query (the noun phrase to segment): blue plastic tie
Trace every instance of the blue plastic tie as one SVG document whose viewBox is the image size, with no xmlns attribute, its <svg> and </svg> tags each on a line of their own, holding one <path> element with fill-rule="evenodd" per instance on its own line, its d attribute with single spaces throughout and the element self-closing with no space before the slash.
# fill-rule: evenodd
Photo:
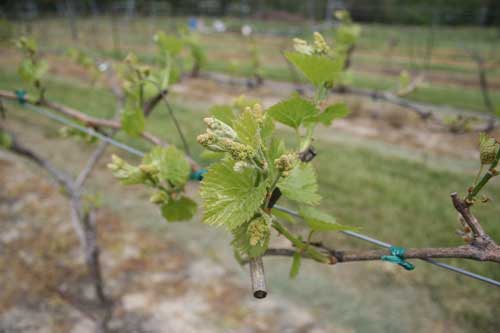
<svg viewBox="0 0 500 333">
<path fill-rule="evenodd" d="M 402 267 L 407 270 L 412 270 L 416 267 L 414 265 L 404 260 L 405 250 L 403 247 L 392 246 L 391 245 L 390 250 L 391 255 L 385 255 L 381 257 L 381 260 L 386 261 L 400 265 Z"/>
<path fill-rule="evenodd" d="M 26 102 L 26 91 L 22 89 L 18 89 L 20 90 L 15 90 L 15 94 L 19 103 L 22 105 L 24 105 Z"/>
<path fill-rule="evenodd" d="M 204 174 L 205 174 L 209 171 L 205 169 L 201 169 L 196 171 L 195 171 L 191 173 L 190 178 L 191 180 L 195 180 L 200 181 L 203 179 Z"/>
</svg>

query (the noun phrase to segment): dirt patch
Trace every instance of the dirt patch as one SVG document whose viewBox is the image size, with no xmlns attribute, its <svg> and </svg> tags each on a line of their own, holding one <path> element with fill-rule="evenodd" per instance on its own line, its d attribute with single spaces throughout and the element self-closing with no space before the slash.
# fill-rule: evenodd
<svg viewBox="0 0 500 333">
<path fill-rule="evenodd" d="M 248 286 L 242 286 L 237 276 L 209 258 L 193 258 L 187 250 L 168 237 L 124 222 L 109 210 L 99 209 L 97 218 L 100 234 L 99 242 L 103 250 L 102 260 L 108 292 L 116 302 L 111 328 L 115 332 L 220 332 L 225 331 L 256 332 L 327 332 L 334 328 L 318 323 L 309 311 L 283 299 L 269 299 L 257 304 L 249 297 Z M 2 222 L 0 226 L 0 275 L 2 279 L 2 295 L 0 305 L 0 330 L 10 332 L 64 332 L 81 333 L 95 331 L 94 322 L 81 309 L 94 299 L 93 290 L 88 280 L 79 249 L 70 224 L 66 200 L 59 190 L 38 171 L 9 155 L 0 153 L 0 215 Z M 63 290 L 64 295 L 54 291 Z"/>
</svg>

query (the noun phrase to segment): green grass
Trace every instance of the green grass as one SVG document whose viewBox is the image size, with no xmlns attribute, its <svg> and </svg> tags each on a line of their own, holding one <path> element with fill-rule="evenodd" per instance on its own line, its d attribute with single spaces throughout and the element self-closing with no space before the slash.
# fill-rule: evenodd
<svg viewBox="0 0 500 333">
<path fill-rule="evenodd" d="M 473 83 L 477 81 L 476 65 L 465 50 L 472 49 L 480 52 L 488 61 L 500 60 L 500 53 L 496 51 L 499 39 L 496 29 L 490 28 L 464 27 L 437 27 L 434 31 L 433 39 L 432 62 L 428 65 L 431 73 L 436 72 L 445 77 L 449 73 L 448 84 L 436 83 L 420 89 L 407 98 L 428 103 L 480 111 L 485 111 L 480 91 L 477 86 L 464 87 L 456 84 L 454 79 L 456 75 Z M 106 18 L 92 19 L 79 19 L 77 23 L 80 33 L 80 39 L 76 42 L 71 40 L 69 29 L 60 29 L 68 23 L 59 19 L 38 20 L 33 23 L 33 30 L 38 38 L 44 41 L 42 47 L 49 49 L 61 49 L 61 45 L 76 45 L 116 59 L 122 59 L 127 52 L 134 51 L 144 59 L 153 59 L 156 49 L 151 40 L 153 33 L 158 30 L 174 31 L 178 27 L 186 24 L 187 18 L 158 17 L 154 19 L 138 17 L 129 21 L 117 20 L 119 50 L 113 50 L 114 46 L 110 20 Z M 383 89 L 396 86 L 397 78 L 380 73 L 376 74 L 367 74 L 363 72 L 363 65 L 375 69 L 400 69 L 414 70 L 421 69 L 425 62 L 425 57 L 430 31 L 428 27 L 398 26 L 390 26 L 379 24 L 363 25 L 363 32 L 354 56 L 354 86 L 364 88 Z M 248 42 L 236 33 L 227 33 L 223 35 L 210 34 L 202 35 L 201 40 L 208 52 L 207 70 L 225 72 L 233 75 L 246 76 L 250 74 Z M 290 80 L 291 76 L 287 67 L 279 52 L 284 47 L 291 47 L 290 36 L 282 36 L 286 32 L 291 33 L 290 26 L 282 22 L 267 22 L 243 20 L 255 26 L 256 31 L 263 32 L 269 31 L 280 32 L 281 36 L 259 35 L 258 41 L 264 62 L 263 75 L 266 79 Z M 310 23 L 293 24 L 293 34 L 310 36 Z M 231 31 L 237 32 L 243 21 L 236 19 L 227 19 L 228 25 Z M 388 58 L 389 39 L 397 40 L 398 44 L 391 53 L 394 59 Z M 491 94 L 495 104 L 500 104 L 500 92 L 492 90 Z M 235 71 L 230 64 L 232 60 L 238 61 L 239 68 Z M 488 71 L 492 81 L 499 69 Z M 16 25 L 18 35 L 22 33 L 22 25 Z M 209 27 L 213 19 L 206 18 L 206 23 Z M 332 32 L 325 32 L 331 36 Z M 361 68 L 355 69 L 358 64 Z"/>
<path fill-rule="evenodd" d="M 382 240 L 403 246 L 454 246 L 462 242 L 455 232 L 459 225 L 448 195 L 453 191 L 464 193 L 474 176 L 470 171 L 450 171 L 389 154 L 381 154 L 366 144 L 334 144 L 319 139 L 318 144 L 319 157 L 314 162 L 320 176 L 320 189 L 323 197 L 322 208 L 338 217 L 339 222 L 360 227 L 364 233 Z M 433 267 L 422 262 L 416 262 L 417 268 L 413 273 L 398 271 L 396 275 L 375 269 L 370 271 L 377 276 L 369 279 L 359 278 L 360 289 L 369 288 L 366 292 L 371 297 L 377 293 L 365 284 L 375 279 L 375 285 L 391 293 L 391 284 L 400 288 L 415 288 L 430 293 L 434 302 L 439 305 L 445 316 L 444 320 L 451 320 L 480 331 L 493 330 L 497 321 L 494 312 L 500 302 L 500 296 L 491 286 Z M 76 83 L 58 78 L 51 78 L 47 83 L 47 97 L 74 107 L 94 116 L 110 117 L 115 107 L 112 95 L 98 87 L 89 88 L 82 83 Z M 500 211 L 500 184 L 496 179 L 486 192 L 493 198 L 493 202 L 474 210 L 488 232 L 496 239 L 500 239 L 500 226 L 497 222 Z M 195 135 L 203 130 L 202 114 L 210 106 L 194 109 L 179 106 L 183 102 L 174 98 L 175 111 L 190 140 L 190 144 L 197 155 L 201 150 L 194 144 Z M 147 129 L 180 146 L 175 130 L 164 109 L 160 107 L 148 122 Z M 496 264 L 471 262 L 460 260 L 448 260 L 448 262 L 500 280 L 500 271 Z M 325 241 L 334 246 L 368 248 L 372 246 L 334 234 L 323 236 Z M 14 89 L 24 86 L 11 71 L 0 71 L 0 89 Z M 345 324 L 366 332 L 371 321 L 364 322 L 352 315 Z M 397 331 L 395 324 L 380 320 L 372 332 Z M 143 149 L 148 145 L 120 134 L 119 138 Z M 301 273 L 313 280 L 315 272 L 324 269 L 306 265 L 311 272 L 305 271 Z M 328 302 L 317 289 L 312 291 L 323 302 Z M 289 282 L 276 282 L 278 289 L 287 287 Z M 329 284 L 320 274 L 321 285 L 327 288 Z M 327 320 L 329 312 L 325 310 L 318 310 Z M 342 282 L 333 282 L 337 288 L 342 288 Z M 299 297 L 303 296 L 299 290 L 291 293 Z M 420 306 L 417 293 L 414 306 Z M 313 286 L 315 281 L 309 281 L 307 286 Z M 320 308 L 324 308 L 324 304 L 315 303 Z M 397 316 L 392 316 L 392 321 L 398 321 Z M 337 305 L 331 309 L 343 310 Z M 372 298 L 373 307 L 377 302 Z M 404 293 L 397 296 L 405 298 Z"/>
</svg>

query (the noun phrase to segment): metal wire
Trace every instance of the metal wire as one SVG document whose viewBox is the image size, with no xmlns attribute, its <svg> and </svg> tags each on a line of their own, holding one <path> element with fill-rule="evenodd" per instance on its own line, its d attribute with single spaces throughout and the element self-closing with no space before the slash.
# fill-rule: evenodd
<svg viewBox="0 0 500 333">
<path fill-rule="evenodd" d="M 469 277 L 475 279 L 488 283 L 495 286 L 500 287 L 500 281 L 495 280 L 457 267 L 440 262 L 433 259 L 419 259 L 426 262 L 437 266 Z M 339 231 L 342 233 L 349 236 L 374 244 L 378 245 L 385 248 L 390 248 L 391 244 L 384 242 L 362 234 L 356 232 L 350 231 Z M 274 208 L 294 216 L 301 218 L 300 214 L 297 212 L 288 208 L 276 205 L 275 204 Z"/>
<path fill-rule="evenodd" d="M 146 154 L 138 150 L 123 143 L 113 139 L 107 136 L 95 131 L 94 129 L 85 127 L 63 117 L 59 115 L 49 111 L 32 105 L 27 104 L 23 106 L 37 113 L 45 116 L 49 118 L 65 125 L 71 127 L 108 143 L 116 147 L 126 151 L 137 156 L 142 157 Z"/>
<path fill-rule="evenodd" d="M 95 130 L 85 127 L 52 112 L 32 105 L 25 105 L 23 106 L 35 112 L 65 125 L 73 128 L 104 141 L 105 141 L 114 146 L 137 156 L 143 157 L 145 153 L 123 143 L 115 140 L 95 131 Z M 500 287 L 500 281 L 495 280 L 460 268 L 431 259 L 419 259 L 423 261 L 444 269 L 452 271 L 477 280 L 499 287 Z M 391 244 L 373 238 L 353 231 L 339 231 L 348 236 L 362 240 L 385 248 L 390 248 Z M 277 205 L 273 207 L 292 216 L 301 218 L 300 214 L 297 212 L 288 208 Z"/>
</svg>

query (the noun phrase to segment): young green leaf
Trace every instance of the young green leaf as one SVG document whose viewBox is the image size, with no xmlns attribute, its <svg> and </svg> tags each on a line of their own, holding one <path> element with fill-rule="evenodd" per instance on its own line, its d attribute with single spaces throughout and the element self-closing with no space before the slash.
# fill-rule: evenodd
<svg viewBox="0 0 500 333">
<path fill-rule="evenodd" d="M 159 169 L 161 178 L 167 180 L 174 185 L 178 187 L 182 187 L 187 181 L 189 177 L 191 169 L 189 163 L 186 159 L 183 153 L 173 146 L 170 146 L 164 150 L 164 155 L 161 163 Z"/>
<path fill-rule="evenodd" d="M 177 37 L 172 35 L 168 35 L 163 32 L 157 32 L 154 37 L 154 41 L 158 46 L 160 48 L 161 52 L 170 54 L 171 56 L 175 56 L 180 53 L 184 45 L 183 40 Z"/>
<path fill-rule="evenodd" d="M 256 149 L 260 146 L 261 140 L 259 128 L 259 124 L 256 118 L 250 110 L 244 110 L 241 114 L 234 122 L 233 127 L 237 134 L 239 140 L 243 143 L 252 147 Z"/>
<path fill-rule="evenodd" d="M 329 231 L 352 230 L 357 230 L 357 228 L 344 225 L 337 223 L 334 217 L 313 207 L 308 206 L 304 206 L 300 208 L 299 213 L 304 219 L 312 230 L 317 231 Z"/>
<path fill-rule="evenodd" d="M 318 115 L 317 120 L 326 126 L 330 126 L 332 124 L 333 120 L 342 118 L 348 115 L 350 111 L 344 103 L 337 103 L 335 104 L 329 105 L 322 113 Z"/>
<path fill-rule="evenodd" d="M 298 274 L 300 269 L 301 263 L 301 255 L 299 252 L 295 252 L 293 256 L 292 266 L 291 267 L 289 275 L 291 279 L 295 279 Z"/>
<path fill-rule="evenodd" d="M 235 116 L 231 107 L 226 105 L 216 105 L 212 107 L 211 107 L 209 111 L 210 114 L 214 117 L 229 125 L 230 126 L 232 126 Z"/>
<path fill-rule="evenodd" d="M 334 59 L 325 55 L 308 55 L 295 52 L 286 52 L 285 54 L 286 58 L 302 72 L 310 82 L 317 86 L 324 84 L 326 82 L 337 81 L 341 74 L 342 73 L 343 61 L 342 57 L 338 57 Z"/>
<path fill-rule="evenodd" d="M 291 200 L 311 205 L 318 204 L 321 199 L 320 195 L 317 193 L 318 189 L 318 186 L 314 169 L 311 164 L 302 163 L 298 165 L 291 171 L 289 176 L 281 180 L 278 184 L 278 186 L 285 197 Z"/>
<path fill-rule="evenodd" d="M 205 211 L 203 221 L 208 224 L 219 226 L 224 225 L 231 230 L 250 220 L 259 208 L 266 196 L 266 183 L 264 182 L 255 185 L 256 176 L 253 170 L 247 169 L 240 173 L 233 171 L 234 162 L 225 160 L 211 166 L 208 172 L 201 183 L 200 194 L 204 202 Z"/>
<path fill-rule="evenodd" d="M 133 103 L 129 103 L 124 110 L 121 116 L 121 124 L 123 129 L 128 135 L 132 136 L 136 136 L 143 132 L 145 124 L 145 120 L 144 115 L 142 109 L 138 106 L 134 106 Z"/>
<path fill-rule="evenodd" d="M 277 121 L 293 128 L 297 129 L 305 122 L 313 119 L 318 115 L 319 111 L 314 105 L 314 104 L 308 101 L 297 94 L 293 94 L 289 99 L 278 103 L 272 106 L 267 110 L 267 114 L 274 118 Z"/>
<path fill-rule="evenodd" d="M 173 199 L 169 200 L 166 204 L 162 205 L 161 209 L 163 217 L 169 222 L 186 221 L 191 220 L 196 213 L 197 209 L 197 203 L 187 197 L 183 196 L 179 199 Z"/>
</svg>

